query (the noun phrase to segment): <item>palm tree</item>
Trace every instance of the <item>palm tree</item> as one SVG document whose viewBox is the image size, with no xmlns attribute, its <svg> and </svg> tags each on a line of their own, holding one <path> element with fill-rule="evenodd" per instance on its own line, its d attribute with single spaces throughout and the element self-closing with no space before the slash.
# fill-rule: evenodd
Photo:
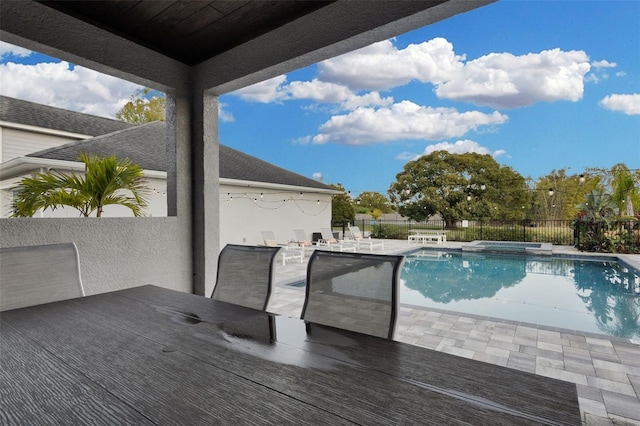
<svg viewBox="0 0 640 426">
<path fill-rule="evenodd" d="M 604 189 L 600 188 L 593 190 L 585 196 L 586 201 L 576 206 L 579 209 L 578 220 L 586 223 L 586 237 L 583 248 L 590 251 L 610 252 L 612 241 L 607 237 L 606 232 L 610 227 L 610 220 L 618 214 L 618 206 L 613 200 L 610 194 L 606 193 Z"/>
<path fill-rule="evenodd" d="M 69 175 L 59 171 L 49 171 L 45 173 L 38 173 L 32 176 L 21 180 L 16 189 L 17 195 L 12 204 L 13 213 L 11 217 L 32 217 L 38 210 L 55 209 L 64 206 L 71 207 L 78 210 L 82 216 L 88 217 L 95 211 L 97 217 L 101 217 L 105 205 L 121 205 L 130 209 L 136 217 L 145 215 L 144 209 L 148 206 L 148 190 L 144 177 L 142 168 L 128 159 L 118 161 L 115 155 L 103 157 L 81 153 L 77 159 L 85 164 L 85 172 L 83 176 L 73 172 Z"/>
<path fill-rule="evenodd" d="M 634 177 L 630 170 L 623 164 L 616 164 L 611 170 L 613 177 L 614 192 L 612 196 L 613 200 L 620 206 L 623 206 L 620 213 L 630 217 L 634 215 L 634 209 L 633 202 L 638 196 L 638 190 L 637 183 L 638 175 Z"/>
<path fill-rule="evenodd" d="M 613 216 L 617 215 L 619 210 L 617 205 L 612 198 L 610 194 L 606 193 L 604 189 L 600 188 L 599 189 L 595 189 L 585 196 L 586 200 L 585 202 L 578 205 L 577 207 L 582 213 L 583 217 L 587 220 L 595 221 L 598 220 L 605 220 Z"/>
</svg>

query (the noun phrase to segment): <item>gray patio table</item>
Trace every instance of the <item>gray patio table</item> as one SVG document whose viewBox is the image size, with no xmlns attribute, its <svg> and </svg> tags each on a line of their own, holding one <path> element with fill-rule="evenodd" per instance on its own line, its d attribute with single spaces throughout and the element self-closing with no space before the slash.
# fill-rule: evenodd
<svg viewBox="0 0 640 426">
<path fill-rule="evenodd" d="M 418 347 L 278 316 L 202 297 L 151 286 L 145 286 L 0 313 L 0 424 L 241 424 L 367 424 L 477 424 L 481 425 L 580 424 L 576 385 Z"/>
</svg>

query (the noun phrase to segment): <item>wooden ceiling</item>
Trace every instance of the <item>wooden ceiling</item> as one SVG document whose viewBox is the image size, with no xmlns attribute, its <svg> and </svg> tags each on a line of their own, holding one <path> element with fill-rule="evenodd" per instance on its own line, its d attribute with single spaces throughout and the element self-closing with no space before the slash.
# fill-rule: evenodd
<svg viewBox="0 0 640 426">
<path fill-rule="evenodd" d="M 144 46 L 188 65 L 195 65 L 292 21 L 332 3 L 332 1 L 292 0 L 241 0 L 177 1 L 162 0 L 146 1 L 119 0 L 93 1 L 61 1 L 42 1 L 41 3 Z"/>
</svg>

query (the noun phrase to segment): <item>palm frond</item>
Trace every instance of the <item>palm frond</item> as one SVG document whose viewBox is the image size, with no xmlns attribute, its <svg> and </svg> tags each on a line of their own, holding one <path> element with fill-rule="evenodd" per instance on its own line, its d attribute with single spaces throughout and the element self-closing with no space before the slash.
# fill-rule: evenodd
<svg viewBox="0 0 640 426">
<path fill-rule="evenodd" d="M 118 161 L 114 155 L 106 157 L 81 153 L 78 159 L 85 164 L 85 176 L 80 176 L 73 172 L 68 174 L 58 171 L 52 171 L 45 173 L 39 173 L 21 180 L 16 189 L 18 195 L 12 203 L 13 217 L 31 217 L 39 210 L 56 209 L 63 206 L 68 206 L 76 209 L 84 216 L 88 216 L 95 211 L 99 217 L 105 205 L 114 204 L 120 204 L 130 209 L 135 216 L 144 216 L 144 210 L 148 205 L 148 199 L 150 192 L 146 184 L 142 168 L 128 159 Z"/>
</svg>

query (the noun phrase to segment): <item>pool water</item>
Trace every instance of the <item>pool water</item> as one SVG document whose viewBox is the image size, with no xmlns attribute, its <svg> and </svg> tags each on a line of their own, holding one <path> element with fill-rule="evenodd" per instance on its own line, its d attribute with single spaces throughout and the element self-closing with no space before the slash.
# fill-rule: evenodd
<svg viewBox="0 0 640 426">
<path fill-rule="evenodd" d="M 504 254 L 496 255 L 488 254 L 430 251 L 425 250 L 407 255 L 401 276 L 400 302 L 406 304 L 555 327 L 636 339 L 640 338 L 640 276 L 637 271 L 618 262 L 599 259 L 540 257 Z"/>
</svg>

